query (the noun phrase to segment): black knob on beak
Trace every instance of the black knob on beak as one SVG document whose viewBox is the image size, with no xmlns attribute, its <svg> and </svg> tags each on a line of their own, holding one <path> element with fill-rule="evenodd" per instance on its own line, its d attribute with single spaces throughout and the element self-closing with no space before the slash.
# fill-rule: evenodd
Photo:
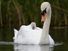
<svg viewBox="0 0 68 51">
<path fill-rule="evenodd" d="M 46 11 L 46 7 L 41 13 L 41 15 L 45 15 Z"/>
</svg>

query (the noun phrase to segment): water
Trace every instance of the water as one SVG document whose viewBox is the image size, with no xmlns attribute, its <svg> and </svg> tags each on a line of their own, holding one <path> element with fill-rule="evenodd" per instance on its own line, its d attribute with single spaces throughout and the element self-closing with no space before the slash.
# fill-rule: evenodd
<svg viewBox="0 0 68 51">
<path fill-rule="evenodd" d="M 12 42 L 0 42 L 0 51 L 68 51 L 68 47 L 67 44 L 63 43 L 57 43 L 53 46 L 51 45 L 28 45 L 16 44 Z"/>
</svg>

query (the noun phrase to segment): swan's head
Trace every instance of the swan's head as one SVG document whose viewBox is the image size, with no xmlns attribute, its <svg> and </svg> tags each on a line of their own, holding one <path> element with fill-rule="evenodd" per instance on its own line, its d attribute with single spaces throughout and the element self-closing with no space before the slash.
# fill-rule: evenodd
<svg viewBox="0 0 68 51">
<path fill-rule="evenodd" d="M 44 21 L 50 12 L 51 8 L 50 3 L 48 2 L 43 2 L 41 5 L 41 21 L 44 22 Z"/>
</svg>

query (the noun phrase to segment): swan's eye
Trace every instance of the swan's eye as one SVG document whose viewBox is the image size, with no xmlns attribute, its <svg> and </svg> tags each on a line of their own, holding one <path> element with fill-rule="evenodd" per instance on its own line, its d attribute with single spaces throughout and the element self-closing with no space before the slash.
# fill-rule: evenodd
<svg viewBox="0 0 68 51">
<path fill-rule="evenodd" d="M 46 7 L 41 13 L 41 15 L 45 15 L 46 11 Z"/>
</svg>

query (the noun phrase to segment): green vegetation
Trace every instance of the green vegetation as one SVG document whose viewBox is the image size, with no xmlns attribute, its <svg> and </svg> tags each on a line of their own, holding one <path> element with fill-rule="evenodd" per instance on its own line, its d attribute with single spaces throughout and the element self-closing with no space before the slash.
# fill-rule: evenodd
<svg viewBox="0 0 68 51">
<path fill-rule="evenodd" d="M 40 15 L 41 11 L 40 10 L 40 6 L 43 1 L 47 1 L 51 3 L 52 9 L 52 16 L 50 30 L 50 34 L 53 38 L 55 41 L 59 42 L 63 41 L 64 42 L 68 42 L 67 38 L 68 40 L 68 0 L 26 0 L 28 1 L 24 0 L 0 0 L 0 41 L 12 41 L 12 37 L 14 36 L 13 30 L 14 28 L 19 29 L 21 25 L 25 24 L 26 25 L 30 24 L 33 20 L 34 21 L 37 23 L 37 26 L 42 27 L 42 25 L 40 19 Z"/>
</svg>

